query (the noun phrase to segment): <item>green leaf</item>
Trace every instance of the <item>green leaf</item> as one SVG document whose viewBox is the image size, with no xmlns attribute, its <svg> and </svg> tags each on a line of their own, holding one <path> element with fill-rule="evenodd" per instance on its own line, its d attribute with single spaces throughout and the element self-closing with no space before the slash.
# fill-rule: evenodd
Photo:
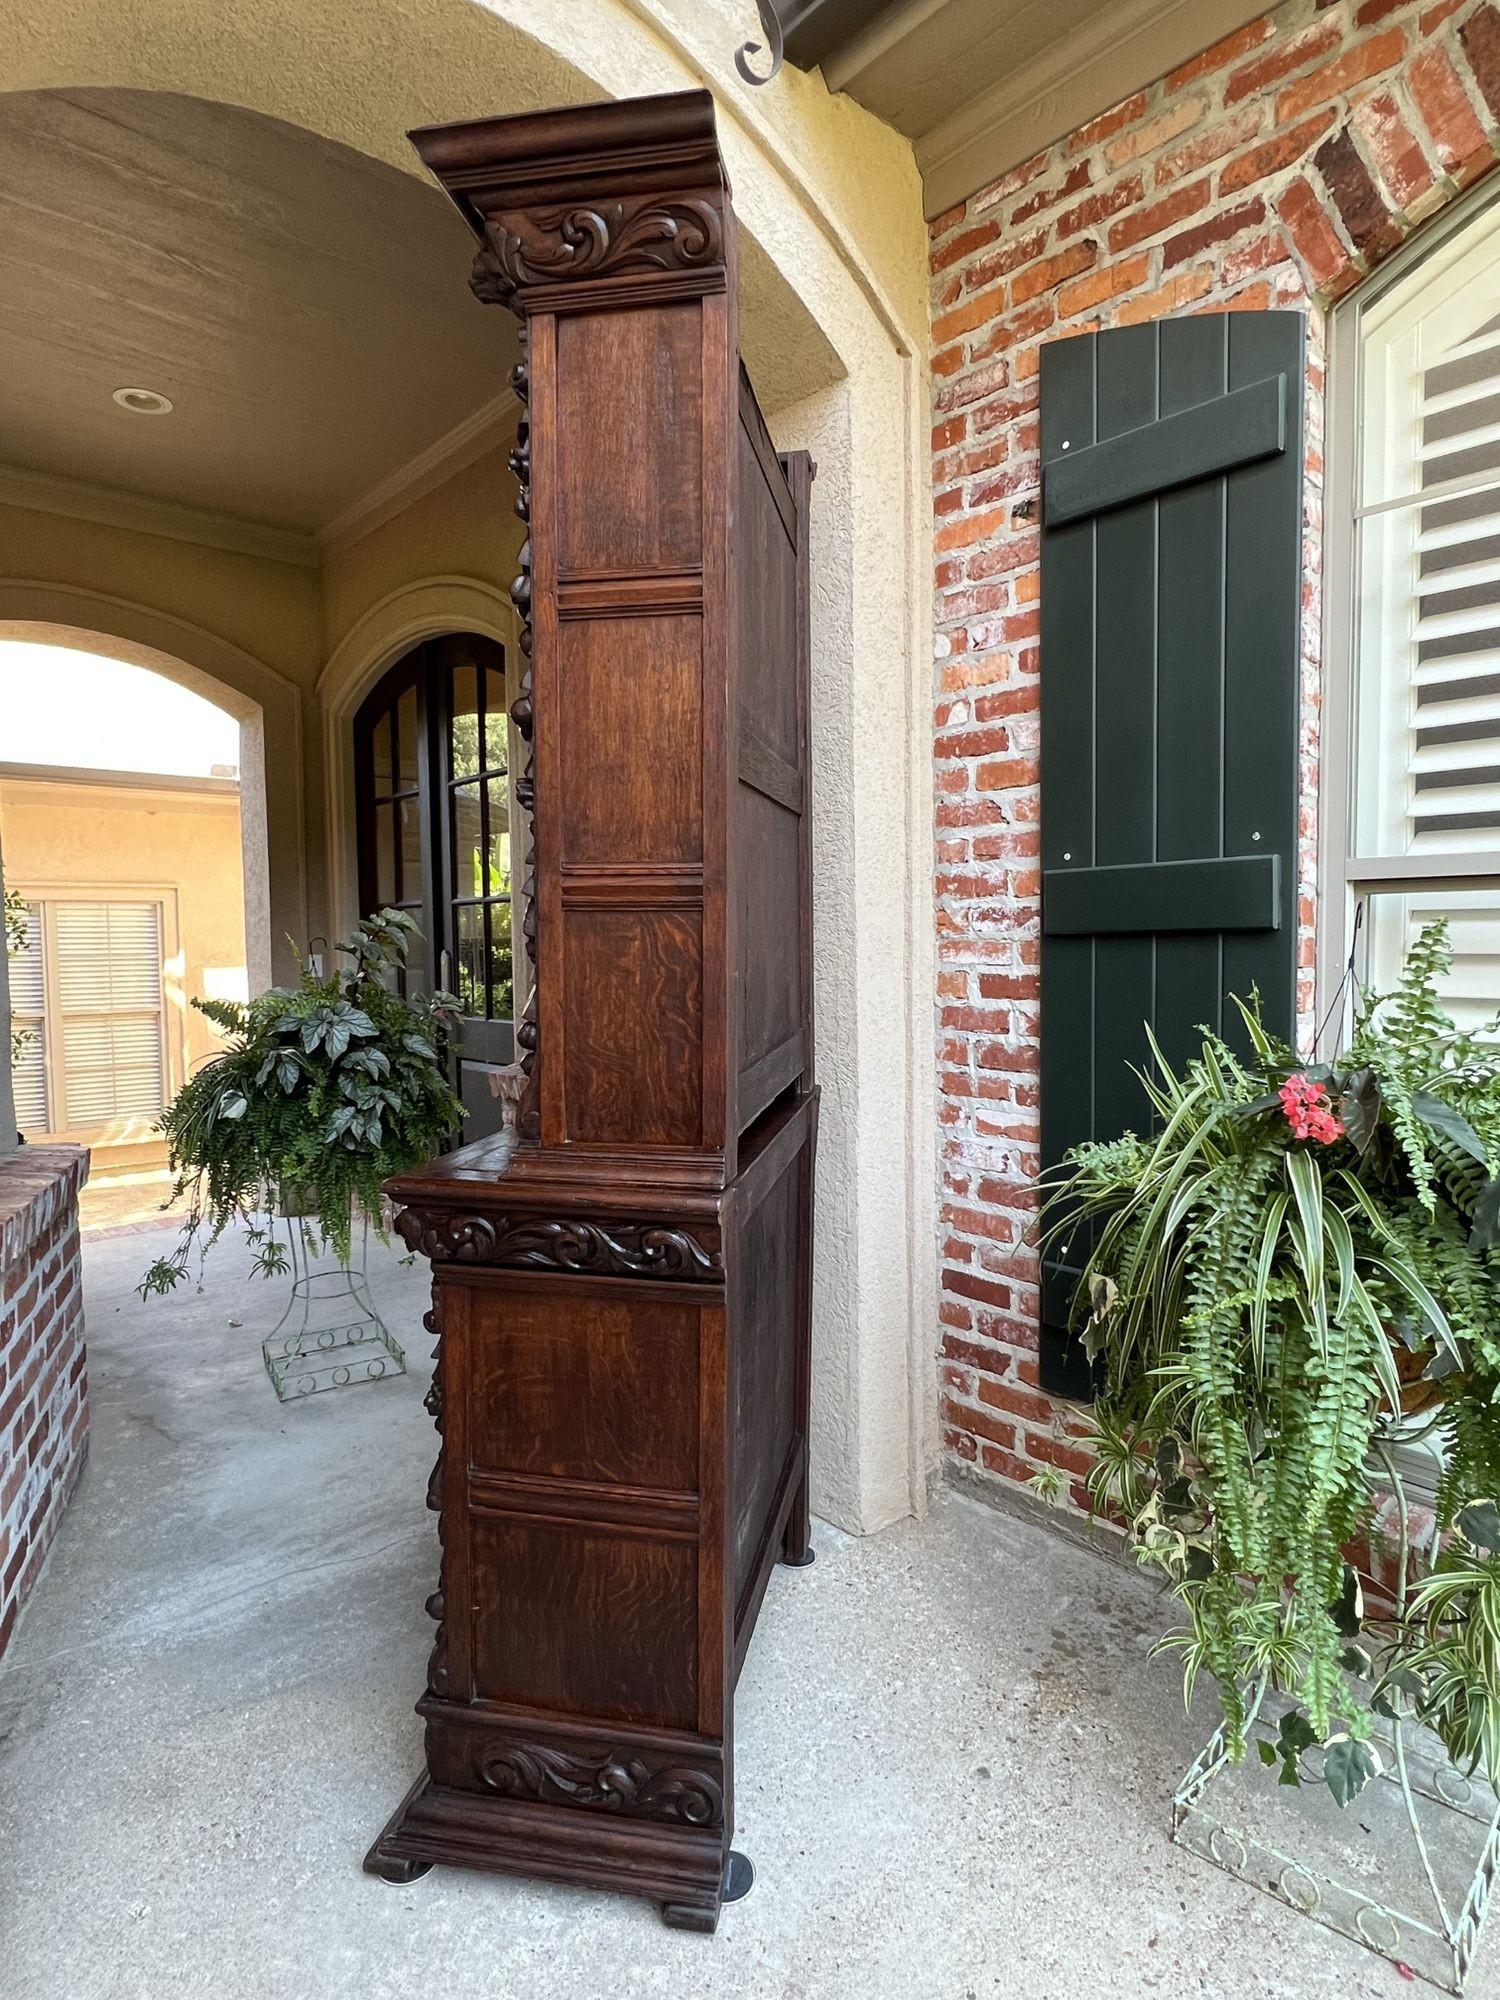
<svg viewBox="0 0 1500 2000">
<path fill-rule="evenodd" d="M 1493 1554 L 1500 1550 L 1500 1510 L 1493 1499 L 1484 1498 L 1471 1501 L 1458 1511 L 1457 1525 L 1467 1540 L 1488 1554 Z"/>
<path fill-rule="evenodd" d="M 1295 1754 L 1312 1747 L 1319 1739 L 1305 1713 L 1300 1708 L 1290 1708 L 1282 1715 L 1278 1730 L 1279 1743 L 1283 1753 L 1290 1751 Z"/>
<path fill-rule="evenodd" d="M 1272 1743 L 1264 1739 L 1257 1739 L 1257 1748 L 1262 1764 L 1268 1767 L 1275 1765 L 1278 1760 L 1278 1752 Z"/>
<path fill-rule="evenodd" d="M 1483 1143 L 1467 1119 L 1449 1105 L 1428 1092 L 1417 1090 L 1411 1093 L 1411 1109 L 1430 1129 L 1452 1140 L 1481 1164 L 1487 1167 L 1488 1159 Z"/>
<path fill-rule="evenodd" d="M 222 1098 L 219 1108 L 219 1114 L 223 1119 L 234 1121 L 243 1118 L 248 1108 L 248 1101 L 244 1095 L 237 1092 L 229 1092 Z"/>
<path fill-rule="evenodd" d="M 1344 1732 L 1329 1738 L 1324 1758 L 1324 1779 L 1336 1803 L 1344 1809 L 1381 1771 L 1381 1760 L 1371 1745 L 1357 1741 Z"/>
<path fill-rule="evenodd" d="M 1367 1066 L 1350 1073 L 1337 1103 L 1337 1113 L 1350 1142 L 1361 1155 L 1365 1153 L 1375 1133 L 1383 1100 L 1378 1080 Z"/>
<path fill-rule="evenodd" d="M 1343 1567 L 1340 1595 L 1330 1608 L 1330 1616 L 1340 1636 L 1352 1639 L 1362 1630 L 1364 1609 L 1361 1583 L 1357 1572 L 1351 1564 L 1345 1563 Z"/>
<path fill-rule="evenodd" d="M 1474 1253 L 1481 1254 L 1493 1246 L 1500 1235 L 1500 1175 L 1486 1182 L 1475 1204 L 1468 1246 Z"/>
</svg>

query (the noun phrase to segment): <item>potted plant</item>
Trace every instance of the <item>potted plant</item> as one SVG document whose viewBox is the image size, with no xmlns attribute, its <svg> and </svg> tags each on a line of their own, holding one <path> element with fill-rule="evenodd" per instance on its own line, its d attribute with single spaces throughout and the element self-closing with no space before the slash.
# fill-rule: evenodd
<svg viewBox="0 0 1500 2000">
<path fill-rule="evenodd" d="M 152 1264 L 139 1287 L 143 1296 L 168 1293 L 185 1278 L 195 1243 L 203 1255 L 234 1222 L 242 1224 L 261 1275 L 287 1272 L 290 1260 L 268 1217 L 290 1216 L 348 1271 L 355 1218 L 379 1218 L 382 1181 L 431 1157 L 458 1128 L 463 1112 L 448 1083 L 445 1056 L 457 1003 L 447 994 L 403 998 L 395 989 L 414 924 L 403 912 L 387 909 L 361 922 L 335 952 L 349 963 L 323 973 L 299 955 L 301 977 L 293 988 L 274 988 L 250 1002 L 193 1001 L 229 1040 L 185 1083 L 162 1120 L 175 1177 L 172 1200 L 188 1195 L 188 1211 L 175 1248 Z"/>
<path fill-rule="evenodd" d="M 1186 1619 L 1161 1642 L 1181 1655 L 1187 1697 L 1204 1673 L 1218 1682 L 1228 1755 L 1241 1759 L 1260 1699 L 1272 1690 L 1286 1701 L 1278 1734 L 1258 1749 L 1286 1782 L 1298 1782 L 1310 1748 L 1336 1801 L 1347 1804 L 1380 1769 L 1377 1718 L 1413 1717 L 1434 1729 L 1456 1765 L 1500 1778 L 1500 1194 L 1500 1043 L 1454 1027 L 1434 992 L 1450 961 L 1445 923 L 1422 932 L 1394 993 L 1360 1005 L 1349 1045 L 1334 1062 L 1306 1064 L 1264 1030 L 1257 1001 L 1241 1004 L 1249 1058 L 1205 1030 L 1200 1053 L 1175 1074 L 1153 1043 L 1156 1073 L 1142 1078 L 1155 1118 L 1153 1132 L 1075 1148 L 1051 1189 L 1047 1234 L 1064 1233 L 1082 1250 L 1076 1321 L 1100 1376 L 1090 1505 L 1121 1523 L 1139 1560 L 1163 1574 Z M 1388 1487 L 1407 1510 L 1393 1439 L 1411 1433 L 1414 1404 L 1442 1455 L 1436 1505 L 1441 1551 L 1423 1576 L 1403 1568 L 1392 1604 L 1366 1603 L 1349 1552 Z"/>
</svg>

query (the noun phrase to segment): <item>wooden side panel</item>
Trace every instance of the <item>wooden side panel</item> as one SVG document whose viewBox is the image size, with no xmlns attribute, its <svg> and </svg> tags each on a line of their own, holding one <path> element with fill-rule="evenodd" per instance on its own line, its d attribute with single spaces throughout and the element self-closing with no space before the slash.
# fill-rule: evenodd
<svg viewBox="0 0 1500 2000">
<path fill-rule="evenodd" d="M 696 1430 L 699 1312 L 695 1306 L 605 1296 L 591 1301 L 540 1290 L 510 1290 L 496 1297 L 493 1334 L 475 1350 L 469 1394 L 469 1461 L 474 1469 L 579 1481 L 603 1481 L 692 1492 L 697 1484 Z"/>
<path fill-rule="evenodd" d="M 702 425 L 701 304 L 691 302 L 565 317 L 558 320 L 558 577 L 613 571 L 658 571 L 702 566 Z"/>
<path fill-rule="evenodd" d="M 777 457 L 747 377 L 742 374 L 735 464 L 736 534 L 733 604 L 736 659 L 734 693 L 734 777 L 730 843 L 731 955 L 733 981 L 731 1130 L 742 1135 L 774 1100 L 799 1079 L 809 1079 L 811 1063 L 808 680 L 806 638 L 806 459 L 787 469 Z"/>
<path fill-rule="evenodd" d="M 567 804 L 561 831 L 565 898 L 569 870 L 580 867 L 611 869 L 629 863 L 701 865 L 703 837 L 700 766 L 702 703 L 701 620 L 694 616 L 567 619 L 559 632 L 560 778 Z"/>
<path fill-rule="evenodd" d="M 470 1698 L 486 1704 L 676 1728 L 696 1727 L 699 1683 L 700 1348 L 704 1306 L 651 1285 L 515 1275 L 452 1285 L 463 1303 L 464 1362 L 445 1379 L 445 1443 L 463 1454 L 447 1471 L 463 1494 L 461 1543 L 467 1581 L 465 1630 Z"/>
<path fill-rule="evenodd" d="M 614 1532 L 592 1532 L 576 1523 L 548 1523 L 475 1512 L 469 1529 L 478 1609 L 472 1613 L 476 1696 L 481 1700 L 605 1719 L 693 1727 L 697 1717 L 697 1551 L 689 1540 L 649 1540 Z"/>
<path fill-rule="evenodd" d="M 567 912 L 567 985 L 563 1000 L 563 1077 L 567 1114 L 566 1137 L 576 1143 L 621 1147 L 693 1145 L 701 1125 L 701 914 L 696 908 L 571 907 Z"/>
<path fill-rule="evenodd" d="M 704 1143 L 706 1036 L 705 867 L 712 829 L 706 821 L 704 302 L 695 300 L 557 317 L 553 343 L 537 342 L 537 413 L 554 412 L 555 442 L 537 457 L 537 583 L 553 600 L 536 627 L 543 654 L 537 724 L 552 810 L 540 856 L 545 930 L 551 915 L 552 945 L 543 940 L 543 1143 L 615 1150 L 694 1147 Z"/>
</svg>

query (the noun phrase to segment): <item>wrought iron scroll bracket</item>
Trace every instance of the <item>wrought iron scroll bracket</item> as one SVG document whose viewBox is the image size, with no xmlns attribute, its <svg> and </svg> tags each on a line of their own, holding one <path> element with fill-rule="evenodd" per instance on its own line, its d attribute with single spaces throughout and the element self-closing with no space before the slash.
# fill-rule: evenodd
<svg viewBox="0 0 1500 2000">
<path fill-rule="evenodd" d="M 735 66 L 742 79 L 753 87 L 763 86 L 773 81 L 781 70 L 784 60 L 783 33 L 774 0 L 757 0 L 757 10 L 766 45 L 753 40 L 747 41 L 735 52 Z M 749 59 L 764 53 L 770 56 L 770 67 L 766 74 L 760 75 L 752 68 Z"/>
</svg>

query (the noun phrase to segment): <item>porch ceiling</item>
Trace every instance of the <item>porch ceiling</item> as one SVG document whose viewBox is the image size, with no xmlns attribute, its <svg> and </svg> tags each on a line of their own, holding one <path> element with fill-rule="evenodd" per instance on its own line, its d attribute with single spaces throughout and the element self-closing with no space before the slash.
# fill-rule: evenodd
<svg viewBox="0 0 1500 2000">
<path fill-rule="evenodd" d="M 1268 0 L 888 0 L 777 0 L 789 59 L 803 68 L 821 67 L 830 89 L 845 92 L 912 139 L 925 182 L 927 214 L 942 212 L 1038 150 L 1264 12 Z"/>
<path fill-rule="evenodd" d="M 516 352 L 511 319 L 479 306 L 464 283 L 472 246 L 464 225 L 440 193 L 397 169 L 260 114 L 165 92 L 85 90 L 0 94 L 0 461 L 296 530 L 321 529 L 500 394 Z M 176 405 L 168 417 L 133 415 L 111 401 L 121 387 L 156 389 Z"/>
</svg>

